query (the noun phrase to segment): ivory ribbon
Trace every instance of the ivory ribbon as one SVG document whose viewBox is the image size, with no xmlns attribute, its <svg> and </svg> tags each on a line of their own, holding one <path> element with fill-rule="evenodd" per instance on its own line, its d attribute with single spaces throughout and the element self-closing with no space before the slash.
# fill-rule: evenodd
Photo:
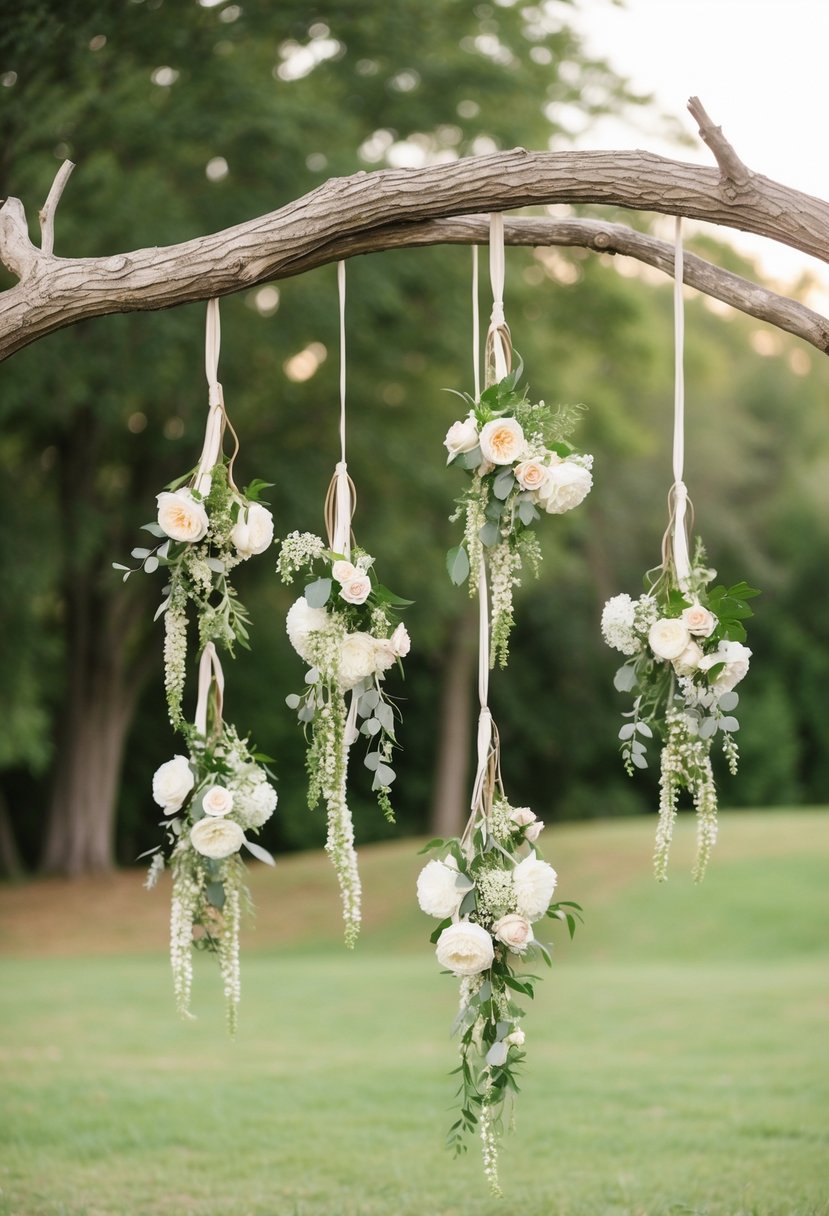
<svg viewBox="0 0 829 1216">
<path fill-rule="evenodd" d="M 675 390 L 674 399 L 673 470 L 672 504 L 673 524 L 672 544 L 674 564 L 680 590 L 686 590 L 690 576 L 691 568 L 688 547 L 687 525 L 688 491 L 683 479 L 684 463 L 684 314 L 683 283 L 684 267 L 681 217 L 677 216 L 675 225 L 674 287 Z"/>
<path fill-rule="evenodd" d="M 480 376 L 480 328 L 479 305 L 479 249 L 477 245 L 473 245 L 472 250 L 472 311 L 473 333 L 472 351 L 473 357 L 473 374 L 474 396 L 476 402 L 480 400 L 481 391 Z"/>
<path fill-rule="evenodd" d="M 487 334 L 487 353 L 491 351 L 494 364 L 495 381 L 499 381 L 508 374 L 510 358 L 509 349 L 509 332 L 505 321 L 504 304 L 505 258 L 504 253 L 504 226 L 503 215 L 493 212 L 490 217 L 490 237 L 489 250 L 490 272 L 493 300 L 490 322 Z"/>
<path fill-rule="evenodd" d="M 340 460 L 335 467 L 335 471 L 326 506 L 329 545 L 333 551 L 342 554 L 346 559 L 350 559 L 351 549 L 351 523 L 355 508 L 354 485 L 347 473 L 346 452 L 346 349 L 345 316 L 346 289 L 345 262 L 338 262 L 338 280 L 340 355 Z"/>
<path fill-rule="evenodd" d="M 221 334 L 218 299 L 208 300 L 205 339 L 205 366 L 208 389 L 209 410 L 203 447 L 194 484 L 196 491 L 204 496 L 209 492 L 211 471 L 219 459 L 222 448 L 222 439 L 225 419 L 222 387 L 218 380 L 218 364 Z"/>
<path fill-rule="evenodd" d="M 216 706 L 217 718 L 221 718 L 224 690 L 224 675 L 216 648 L 213 642 L 208 642 L 203 651 L 199 662 L 197 704 L 194 722 L 196 731 L 203 737 L 207 735 L 207 713 L 211 686 L 215 683 L 216 693 Z"/>
</svg>

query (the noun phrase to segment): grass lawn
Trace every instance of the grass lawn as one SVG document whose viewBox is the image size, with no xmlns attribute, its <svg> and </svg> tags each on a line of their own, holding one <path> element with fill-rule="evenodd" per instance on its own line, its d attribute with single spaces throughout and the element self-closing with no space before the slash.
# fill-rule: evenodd
<svg viewBox="0 0 829 1216">
<path fill-rule="evenodd" d="M 583 899 L 589 920 L 572 945 L 563 941 L 525 1021 L 529 1059 L 515 1127 L 501 1151 L 505 1200 L 488 1198 L 476 1146 L 458 1162 L 443 1150 L 455 1059 L 448 1033 L 456 1002 L 456 983 L 440 973 L 427 941 L 431 922 L 412 907 L 412 881 L 422 863 L 410 842 L 364 850 L 367 933 L 352 956 L 337 944 L 336 894 L 322 858 L 307 855 L 252 874 L 259 916 L 243 947 L 243 1000 L 237 1041 L 225 1036 L 219 980 L 208 959 L 200 959 L 193 1002 L 199 1020 L 184 1025 L 174 1016 L 162 935 L 167 891 L 145 893 L 137 873 L 81 884 L 41 883 L 1 890 L 0 1211 L 4 1216 L 514 1216 L 824 1216 L 829 1213 L 828 971 L 829 812 L 726 814 L 710 874 L 700 889 L 689 881 L 690 824 L 680 836 L 669 883 L 661 888 L 648 876 L 652 820 L 567 826 L 549 834 L 545 852 L 561 874 L 561 897 Z"/>
</svg>

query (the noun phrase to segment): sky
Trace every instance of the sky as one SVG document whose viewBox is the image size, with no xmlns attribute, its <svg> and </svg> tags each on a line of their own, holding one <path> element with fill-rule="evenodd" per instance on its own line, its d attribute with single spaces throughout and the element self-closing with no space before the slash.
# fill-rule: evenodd
<svg viewBox="0 0 829 1216">
<path fill-rule="evenodd" d="M 654 93 L 662 109 L 679 120 L 688 135 L 696 136 L 697 127 L 686 108 L 688 97 L 698 95 L 713 121 L 719 125 L 744 163 L 751 169 L 801 191 L 829 199 L 829 161 L 825 113 L 829 27 L 829 0 L 626 0 L 624 8 L 614 6 L 611 0 L 581 0 L 577 23 L 586 36 L 588 50 L 605 58 L 638 89 Z M 691 149 L 665 141 L 652 126 L 634 127 L 616 119 L 594 126 L 580 144 L 586 148 L 638 148 L 710 166 L 714 159 L 700 140 Z M 793 281 L 806 269 L 819 275 L 826 286 L 825 295 L 811 302 L 829 312 L 829 266 L 763 238 L 727 231 L 728 239 L 761 261 L 764 271 L 783 283 Z"/>
</svg>

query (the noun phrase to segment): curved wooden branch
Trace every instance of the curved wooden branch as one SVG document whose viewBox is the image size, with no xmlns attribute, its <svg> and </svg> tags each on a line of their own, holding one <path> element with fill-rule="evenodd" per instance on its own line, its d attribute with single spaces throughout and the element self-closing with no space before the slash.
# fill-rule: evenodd
<svg viewBox="0 0 829 1216">
<path fill-rule="evenodd" d="M 435 243 L 439 235 L 434 223 L 462 215 L 554 203 L 598 203 L 685 216 L 760 234 L 829 262 L 829 204 L 753 173 L 741 184 L 714 170 L 638 151 L 532 153 L 520 149 L 411 170 L 391 169 L 334 179 L 282 209 L 226 230 L 165 248 L 142 249 L 105 258 L 59 259 L 36 248 L 29 240 L 22 203 L 10 198 L 0 210 L 0 259 L 21 281 L 0 295 L 0 360 L 52 331 L 87 318 L 116 312 L 161 309 L 242 290 L 260 282 L 285 278 L 342 257 L 408 245 Z M 826 350 L 825 321 L 812 313 L 812 321 L 824 334 L 817 342 L 790 324 L 786 327 Z"/>
</svg>

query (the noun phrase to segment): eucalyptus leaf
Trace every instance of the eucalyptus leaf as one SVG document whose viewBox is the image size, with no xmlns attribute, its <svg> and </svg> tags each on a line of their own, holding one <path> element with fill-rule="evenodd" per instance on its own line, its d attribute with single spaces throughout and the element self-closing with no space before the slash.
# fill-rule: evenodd
<svg viewBox="0 0 829 1216">
<path fill-rule="evenodd" d="M 372 788 L 374 789 L 384 786 L 390 786 L 396 778 L 396 772 L 387 764 L 381 761 L 376 766 L 375 776 Z"/>
<path fill-rule="evenodd" d="M 158 557 L 154 555 L 150 555 L 144 562 L 143 567 L 145 572 L 149 574 L 153 573 L 158 569 L 159 563 Z"/>
<path fill-rule="evenodd" d="M 272 867 L 276 865 L 275 859 L 266 849 L 252 841 L 245 839 L 244 845 L 252 855 L 260 861 Z"/>
<path fill-rule="evenodd" d="M 645 755 L 638 753 L 633 753 L 631 757 L 632 762 L 637 768 L 644 769 L 648 767 L 648 763 Z"/>
<path fill-rule="evenodd" d="M 212 572 L 220 574 L 224 574 L 226 571 L 225 563 L 216 558 L 209 557 L 205 559 L 205 563 Z"/>
<path fill-rule="evenodd" d="M 214 907 L 219 910 L 223 908 L 226 900 L 224 886 L 220 881 L 214 881 L 206 884 L 205 892 L 208 902 Z"/>
<path fill-rule="evenodd" d="M 636 731 L 640 734 L 647 738 L 653 738 L 653 733 L 650 727 L 644 722 L 636 722 Z"/>
<path fill-rule="evenodd" d="M 377 735 L 381 729 L 381 725 L 375 716 L 364 721 L 360 728 L 360 732 L 370 737 Z"/>
<path fill-rule="evenodd" d="M 636 676 L 634 668 L 631 664 L 626 664 L 617 670 L 614 676 L 613 683 L 616 690 L 622 692 L 627 692 L 632 690 L 636 685 Z"/>
<path fill-rule="evenodd" d="M 330 597 L 332 586 L 332 580 L 329 578 L 320 578 L 307 585 L 304 590 L 304 596 L 309 607 L 316 608 L 322 608 L 328 601 Z"/>
<path fill-rule="evenodd" d="M 145 548 L 136 547 L 131 550 L 131 555 L 133 558 L 142 560 L 150 556 L 152 550 Z"/>
<path fill-rule="evenodd" d="M 720 696 L 718 703 L 720 709 L 724 712 L 730 712 L 734 710 L 739 703 L 739 695 L 734 691 L 727 691 Z"/>
<path fill-rule="evenodd" d="M 384 731 L 388 734 L 394 735 L 394 712 L 390 704 L 386 702 L 380 702 L 377 706 L 375 712 L 375 717 Z"/>
<path fill-rule="evenodd" d="M 727 716 L 722 718 L 719 724 L 721 729 L 726 732 L 732 733 L 737 731 L 741 728 L 738 719 L 732 716 Z"/>
<path fill-rule="evenodd" d="M 500 528 L 497 522 L 489 521 L 480 528 L 478 535 L 483 545 L 488 548 L 495 546 L 498 542 L 500 535 Z"/>
<path fill-rule="evenodd" d="M 448 463 L 456 463 L 462 468 L 468 471 L 472 471 L 478 468 L 482 461 L 482 454 L 479 444 L 476 447 L 466 452 L 461 453 L 453 460 Z"/>
<path fill-rule="evenodd" d="M 375 771 L 378 767 L 380 763 L 380 755 L 377 751 L 367 754 L 364 760 L 365 767 L 371 771 Z M 435 847 L 435 842 L 426 847 L 428 848 Z M 441 839 L 440 843 L 441 845 L 444 843 Z"/>
<path fill-rule="evenodd" d="M 496 498 L 501 500 L 505 500 L 513 489 L 516 483 L 512 470 L 509 468 L 504 468 L 495 476 L 493 484 L 493 493 Z"/>
<path fill-rule="evenodd" d="M 119 571 L 123 571 L 132 572 L 132 568 L 120 563 L 113 562 L 111 564 L 113 569 Z"/>
<path fill-rule="evenodd" d="M 525 526 L 529 526 L 531 523 L 540 518 L 540 514 L 535 505 L 530 501 L 525 499 L 519 502 L 517 509 L 518 517 Z"/>
<path fill-rule="evenodd" d="M 297 715 L 300 722 L 309 723 L 314 720 L 315 712 L 314 707 L 306 704 L 299 708 Z"/>
<path fill-rule="evenodd" d="M 706 717 L 701 724 L 699 734 L 702 739 L 707 739 L 713 737 L 717 730 L 718 726 L 716 719 L 712 717 Z"/>
<path fill-rule="evenodd" d="M 462 545 L 449 550 L 447 554 L 446 564 L 450 579 L 454 585 L 460 585 L 467 579 L 470 570 L 469 559 L 466 550 Z"/>
<path fill-rule="evenodd" d="M 158 524 L 154 523 L 150 523 L 141 526 L 141 530 L 145 530 L 156 538 L 161 538 L 166 536 L 166 534 Z"/>
<path fill-rule="evenodd" d="M 301 702 L 300 696 L 296 694 L 289 694 L 285 699 L 286 706 L 293 710 L 297 710 Z"/>
<path fill-rule="evenodd" d="M 630 722 L 624 724 L 620 729 L 618 733 L 618 738 L 623 741 L 633 737 L 636 728 L 634 723 Z"/>
<path fill-rule="evenodd" d="M 304 677 L 305 683 L 310 685 L 318 683 L 320 679 L 320 671 L 314 667 L 309 668 Z"/>
</svg>

